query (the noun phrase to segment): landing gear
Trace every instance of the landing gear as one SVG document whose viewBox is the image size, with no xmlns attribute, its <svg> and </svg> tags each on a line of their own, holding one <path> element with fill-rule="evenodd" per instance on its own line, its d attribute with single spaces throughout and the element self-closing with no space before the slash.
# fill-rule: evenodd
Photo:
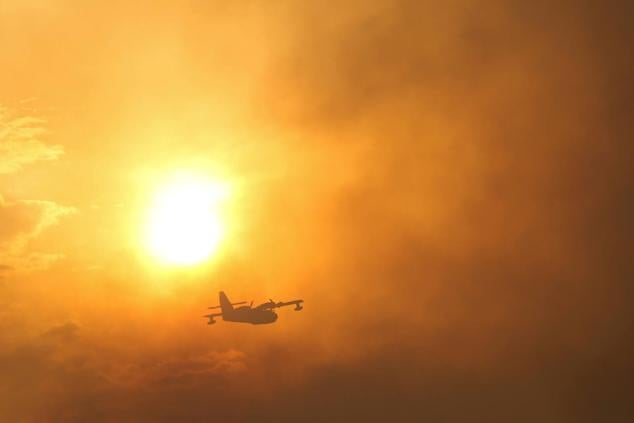
<svg viewBox="0 0 634 423">
<path fill-rule="evenodd" d="M 299 311 L 303 309 L 303 308 L 304 307 L 299 304 L 298 303 L 294 309 L 295 311 Z"/>
<path fill-rule="evenodd" d="M 216 322 L 213 318 L 209 318 L 208 323 L 208 325 L 215 324 Z"/>
</svg>

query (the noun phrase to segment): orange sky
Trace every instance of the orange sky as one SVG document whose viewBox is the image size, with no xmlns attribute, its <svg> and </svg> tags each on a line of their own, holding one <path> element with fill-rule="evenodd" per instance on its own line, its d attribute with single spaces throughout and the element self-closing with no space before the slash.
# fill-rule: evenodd
<svg viewBox="0 0 634 423">
<path fill-rule="evenodd" d="M 250 418 L 313 421 L 598 421 L 625 421 L 634 414 L 630 401 L 631 339 L 632 131 L 632 7 L 628 2 L 524 1 L 345 1 L 336 3 L 285 1 L 141 1 L 5 0 L 0 3 L 0 421 L 243 421 Z M 196 172 L 232 186 L 224 208 L 226 233 L 214 255 L 199 265 L 178 267 L 155 261 L 142 240 L 154 194 L 178 171 Z M 305 299 L 301 314 L 285 308 L 274 326 L 206 325 L 201 316 L 223 288 L 233 300 Z"/>
</svg>

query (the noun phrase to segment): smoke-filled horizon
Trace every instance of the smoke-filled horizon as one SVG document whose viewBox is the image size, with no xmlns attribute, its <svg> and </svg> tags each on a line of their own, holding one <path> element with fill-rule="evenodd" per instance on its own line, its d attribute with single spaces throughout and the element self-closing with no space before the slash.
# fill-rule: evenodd
<svg viewBox="0 0 634 423">
<path fill-rule="evenodd" d="M 28 0 L 0 5 L 0 312 L 0 421 L 247 421 L 410 421 L 625 422 L 633 418 L 632 394 L 632 189 L 633 7 L 626 1 L 448 1 L 346 1 L 331 5 L 315 2 L 115 2 L 88 5 L 74 1 Z M 186 169 L 202 172 L 230 185 L 222 244 L 207 263 L 176 269 L 153 261 L 139 239 L 153 194 L 171 171 Z M 233 301 L 305 300 L 302 312 L 281 309 L 276 324 L 255 326 L 219 322 L 209 327 L 203 317 L 223 289 Z"/>
</svg>

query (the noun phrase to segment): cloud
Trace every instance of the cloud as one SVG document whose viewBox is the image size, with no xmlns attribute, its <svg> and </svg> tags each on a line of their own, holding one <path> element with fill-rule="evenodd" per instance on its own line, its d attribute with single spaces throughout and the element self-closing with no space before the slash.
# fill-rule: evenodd
<svg viewBox="0 0 634 423">
<path fill-rule="evenodd" d="M 0 218 L 5 224 L 0 231 L 0 245 L 4 245 L 6 250 L 8 244 L 17 244 L 21 245 L 40 234 L 45 229 L 58 223 L 61 218 L 75 212 L 75 208 L 60 205 L 52 201 L 34 200 L 25 200 L 7 201 L 0 195 Z"/>
<path fill-rule="evenodd" d="M 160 387 L 160 389 L 192 389 L 208 383 L 212 380 L 222 380 L 224 376 L 231 377 L 240 377 L 240 373 L 246 372 L 246 355 L 242 352 L 231 349 L 223 352 L 211 351 L 194 354 L 190 353 L 163 357 L 153 361 L 146 362 L 142 360 L 125 362 L 116 364 L 110 362 L 108 368 L 102 370 L 102 375 L 115 386 L 133 389 L 152 389 L 152 387 Z"/>
<path fill-rule="evenodd" d="M 41 234 L 46 229 L 57 224 L 61 219 L 76 212 L 74 208 L 60 205 L 52 201 L 34 200 L 25 200 L 7 201 L 0 195 L 0 220 L 3 224 L 0 228 L 0 262 L 5 270 L 12 269 L 19 271 L 33 271 L 45 269 L 64 256 L 57 253 L 46 253 L 35 251 L 30 251 L 29 246 L 30 242 Z"/>
<path fill-rule="evenodd" d="M 62 147 L 58 145 L 47 145 L 41 139 L 46 133 L 45 125 L 46 121 L 37 117 L 16 115 L 16 113 L 5 107 L 0 106 L 0 174 L 14 173 L 26 165 L 39 161 L 46 160 L 54 160 L 60 157 L 64 152 Z"/>
<path fill-rule="evenodd" d="M 0 262 L 6 269 L 25 270 L 42 270 L 61 258 L 60 254 L 27 251 L 29 243 L 47 228 L 58 223 L 61 218 L 75 212 L 75 208 L 63 206 L 51 201 L 37 200 L 22 200 L 8 201 L 0 194 L 0 257 Z M 46 121 L 33 116 L 23 116 L 8 108 L 0 106 L 0 174 L 11 174 L 17 172 L 25 165 L 44 160 L 56 160 L 63 152 L 62 147 L 46 145 L 41 139 L 46 133 Z"/>
<path fill-rule="evenodd" d="M 165 355 L 149 359 L 145 354 L 132 353 L 130 346 L 111 342 L 91 333 L 74 322 L 70 321 L 46 329 L 41 334 L 12 345 L 3 345 L 0 349 L 0 390 L 3 394 L 0 403 L 3 418 L 39 419 L 108 419 L 112 416 L 138 416 L 134 420 L 148 420 L 148 416 L 154 415 L 165 416 L 174 402 L 165 397 L 167 408 L 153 406 L 145 411 L 137 409 L 138 404 L 154 400 L 165 392 L 170 392 L 179 399 L 191 392 L 203 392 L 216 397 L 208 399 L 212 404 L 221 405 L 222 396 L 218 396 L 231 378 L 240 378 L 245 369 L 245 353 L 235 350 Z M 43 396 L 35 405 L 28 402 L 32 395 Z"/>
<path fill-rule="evenodd" d="M 79 327 L 76 323 L 72 322 L 67 322 L 57 326 L 52 327 L 40 335 L 40 340 L 44 340 L 48 342 L 59 343 L 65 343 L 73 341 L 77 339 L 80 331 Z"/>
</svg>

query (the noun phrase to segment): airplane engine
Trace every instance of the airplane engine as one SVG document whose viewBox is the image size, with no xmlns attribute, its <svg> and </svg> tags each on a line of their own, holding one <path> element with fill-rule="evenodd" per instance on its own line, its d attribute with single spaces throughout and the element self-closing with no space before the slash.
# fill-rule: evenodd
<svg viewBox="0 0 634 423">
<path fill-rule="evenodd" d="M 297 304 L 294 310 L 297 311 L 299 311 L 303 309 L 303 306 L 302 306 L 298 304 Z"/>
</svg>

